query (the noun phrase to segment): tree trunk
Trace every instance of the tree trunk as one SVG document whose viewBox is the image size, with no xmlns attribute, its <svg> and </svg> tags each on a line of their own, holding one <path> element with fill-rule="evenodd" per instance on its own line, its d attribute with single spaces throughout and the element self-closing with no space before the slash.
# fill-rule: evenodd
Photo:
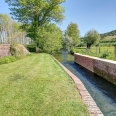
<svg viewBox="0 0 116 116">
<path fill-rule="evenodd" d="M 91 48 L 91 44 L 87 44 L 87 49 L 90 49 Z"/>
</svg>

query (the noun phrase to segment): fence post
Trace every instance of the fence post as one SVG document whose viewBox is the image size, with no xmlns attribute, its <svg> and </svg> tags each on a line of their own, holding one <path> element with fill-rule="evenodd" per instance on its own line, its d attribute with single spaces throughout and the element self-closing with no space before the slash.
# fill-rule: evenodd
<svg viewBox="0 0 116 116">
<path fill-rule="evenodd" d="M 116 46 L 114 46 L 114 52 L 116 58 Z"/>
<path fill-rule="evenodd" d="M 100 53 L 100 42 L 99 44 L 99 55 Z"/>
</svg>

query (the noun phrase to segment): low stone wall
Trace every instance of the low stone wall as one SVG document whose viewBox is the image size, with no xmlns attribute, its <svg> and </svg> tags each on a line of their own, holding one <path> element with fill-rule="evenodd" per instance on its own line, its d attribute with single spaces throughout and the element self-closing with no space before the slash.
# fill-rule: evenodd
<svg viewBox="0 0 116 116">
<path fill-rule="evenodd" d="M 76 53 L 74 55 L 74 61 L 78 64 L 82 66 L 96 74 L 104 78 L 112 83 L 116 85 L 116 61 L 107 60 L 94 57 L 91 57 L 89 56 Z"/>
<path fill-rule="evenodd" d="M 0 57 L 9 56 L 11 55 L 10 48 L 10 44 L 0 44 Z"/>
<path fill-rule="evenodd" d="M 0 44 L 0 57 L 9 56 L 11 56 L 11 52 L 10 49 L 11 45 L 9 44 Z M 29 54 L 29 52 L 24 46 L 20 44 L 20 46 L 24 52 L 25 54 Z"/>
</svg>

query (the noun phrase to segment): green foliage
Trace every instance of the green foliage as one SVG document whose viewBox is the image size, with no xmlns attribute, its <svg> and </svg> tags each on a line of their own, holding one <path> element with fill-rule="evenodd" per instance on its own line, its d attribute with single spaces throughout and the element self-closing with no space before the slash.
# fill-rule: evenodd
<svg viewBox="0 0 116 116">
<path fill-rule="evenodd" d="M 58 23 L 64 19 L 64 14 L 63 16 L 64 10 L 65 9 L 61 6 L 59 5 L 64 2 L 66 1 L 64 0 L 5 0 L 9 5 L 11 8 L 10 7 L 11 13 L 14 17 L 17 20 L 23 24 L 22 27 L 22 28 L 28 32 L 28 36 L 35 40 L 37 39 L 35 38 L 38 38 L 37 32 L 38 28 L 39 27 L 43 26 L 46 22 L 58 22 Z"/>
<path fill-rule="evenodd" d="M 80 42 L 79 35 L 80 37 L 79 33 L 80 34 L 78 27 L 79 26 L 75 23 L 70 23 L 67 28 L 67 30 L 66 30 L 64 35 L 63 36 L 63 49 L 68 51 L 69 52 L 73 53 L 75 48 Z"/>
<path fill-rule="evenodd" d="M 0 14 L 0 31 L 2 31 L 3 26 L 4 28 L 8 27 L 8 24 L 11 19 L 8 15 L 9 14 Z"/>
<path fill-rule="evenodd" d="M 34 44 L 28 44 L 30 45 L 26 45 L 26 49 L 27 48 L 29 52 L 36 52 L 36 45 Z"/>
<path fill-rule="evenodd" d="M 84 47 L 86 45 L 82 42 L 77 46 L 80 47 Z"/>
<path fill-rule="evenodd" d="M 85 34 L 84 41 L 87 45 L 87 48 L 90 48 L 92 46 L 90 45 L 97 44 L 98 44 L 100 39 L 100 36 L 98 32 L 94 29 L 93 29 L 89 31 Z"/>
<path fill-rule="evenodd" d="M 27 55 L 24 51 L 20 44 L 14 43 L 12 43 L 11 46 L 11 53 L 14 57 L 18 58 L 22 58 L 26 56 Z"/>
<path fill-rule="evenodd" d="M 72 47 L 73 47 L 73 39 L 67 35 L 65 35 L 63 39 L 63 45 L 64 43 L 63 47 L 65 51 L 66 49 L 69 53 L 70 52 Z"/>
<path fill-rule="evenodd" d="M 116 35 L 114 36 L 107 36 L 103 39 L 100 40 L 100 45 L 103 46 L 114 46 L 116 43 Z"/>
<path fill-rule="evenodd" d="M 101 56 L 101 58 L 107 58 L 108 55 L 109 57 L 109 52 L 108 51 L 104 51 L 104 52 Z"/>
<path fill-rule="evenodd" d="M 116 47 L 116 43 L 114 44 L 112 45 Z"/>
<path fill-rule="evenodd" d="M 109 32 L 101 34 L 100 33 L 101 38 L 104 38 L 108 36 L 115 36 L 116 34 L 116 30 L 114 30 Z"/>
<path fill-rule="evenodd" d="M 73 46 L 77 46 L 80 42 L 79 35 L 80 37 L 80 32 L 78 28 L 78 25 L 76 23 L 72 23 L 72 21 L 68 26 L 66 31 L 65 32 L 65 36 L 67 36 L 67 35 L 72 38 L 73 42 Z"/>
<path fill-rule="evenodd" d="M 108 36 L 103 39 L 100 40 L 101 43 L 114 42 L 116 42 L 116 35 L 114 36 Z"/>
<path fill-rule="evenodd" d="M 110 46 L 102 46 L 98 47 L 92 46 L 90 50 L 88 51 L 86 47 L 77 47 L 76 52 L 79 53 L 83 54 L 97 57 L 102 58 L 104 58 L 112 60 L 116 60 L 114 50 L 114 46 L 108 47 Z"/>
<path fill-rule="evenodd" d="M 0 59 L 0 64 L 6 64 L 16 61 L 16 58 L 12 56 L 6 56 L 1 58 Z"/>
<path fill-rule="evenodd" d="M 105 43 L 100 43 L 100 46 L 110 46 L 108 47 L 112 46 L 115 46 L 116 44 L 116 42 L 107 42 Z"/>
<path fill-rule="evenodd" d="M 61 49 L 62 47 L 62 31 L 59 29 L 61 28 L 59 28 L 54 24 L 46 24 L 44 27 L 38 30 L 38 34 L 39 36 L 37 41 L 35 42 L 39 43 L 38 47 L 44 52 L 52 54 L 58 53 Z"/>
<path fill-rule="evenodd" d="M 21 29 L 20 30 L 21 23 L 17 22 L 10 17 L 9 15 L 5 14 L 0 14 L 0 34 L 1 32 L 0 37 L 0 43 L 11 44 L 13 42 L 17 42 L 21 44 L 25 44 L 30 42 L 30 38 L 27 38 L 26 36 L 26 32 Z"/>
</svg>

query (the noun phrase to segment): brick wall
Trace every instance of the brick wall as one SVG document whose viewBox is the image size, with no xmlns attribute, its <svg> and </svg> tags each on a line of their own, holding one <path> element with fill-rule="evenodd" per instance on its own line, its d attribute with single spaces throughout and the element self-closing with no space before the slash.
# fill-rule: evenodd
<svg viewBox="0 0 116 116">
<path fill-rule="evenodd" d="M 11 56 L 10 48 L 10 44 L 0 44 L 0 57 L 9 56 Z M 29 54 L 29 52 L 24 46 L 20 44 L 20 46 L 24 52 L 25 54 Z"/>
<path fill-rule="evenodd" d="M 90 57 L 88 57 L 84 55 L 81 55 L 77 54 L 79 55 L 75 54 L 75 58 L 74 58 L 76 63 L 77 63 L 84 67 L 93 72 L 94 68 L 93 70 L 93 59 Z"/>
<path fill-rule="evenodd" d="M 76 63 L 82 66 L 98 75 L 102 77 L 116 85 L 116 61 L 107 60 L 94 57 L 92 57 L 88 56 L 75 53 L 74 55 L 75 59 L 74 57 Z"/>
<path fill-rule="evenodd" d="M 9 56 L 11 55 L 10 48 L 10 44 L 0 44 L 0 57 Z"/>
</svg>

